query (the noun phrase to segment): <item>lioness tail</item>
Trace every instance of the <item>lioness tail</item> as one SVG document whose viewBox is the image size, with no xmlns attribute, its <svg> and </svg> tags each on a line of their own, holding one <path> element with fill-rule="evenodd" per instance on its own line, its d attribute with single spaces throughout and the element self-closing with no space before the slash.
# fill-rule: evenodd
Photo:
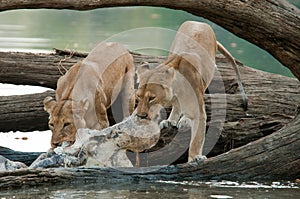
<svg viewBox="0 0 300 199">
<path fill-rule="evenodd" d="M 241 82 L 240 72 L 235 59 L 230 53 L 222 44 L 217 41 L 217 47 L 218 51 L 222 53 L 226 58 L 230 60 L 234 69 L 236 73 L 238 85 L 243 99 L 243 106 L 245 111 L 247 110 L 248 106 L 248 99 L 245 93 L 243 86 Z"/>
</svg>

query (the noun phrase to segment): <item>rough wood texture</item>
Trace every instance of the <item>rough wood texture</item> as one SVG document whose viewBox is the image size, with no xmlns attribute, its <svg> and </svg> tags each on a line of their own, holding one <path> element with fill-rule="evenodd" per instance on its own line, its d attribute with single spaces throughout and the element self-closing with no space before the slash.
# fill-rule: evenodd
<svg viewBox="0 0 300 199">
<path fill-rule="evenodd" d="M 0 79 L 1 83 L 7 83 L 29 85 L 42 86 L 50 88 L 56 89 L 56 83 L 58 78 L 63 74 L 74 64 L 78 61 L 84 59 L 87 55 L 87 53 L 83 53 L 66 50 L 60 50 L 56 49 L 55 53 L 49 54 L 19 53 L 21 52 L 0 52 Z M 137 54 L 133 54 L 135 61 L 136 65 L 143 61 L 147 61 L 151 63 L 159 63 L 163 61 L 166 57 L 158 57 L 141 55 Z"/>
<path fill-rule="evenodd" d="M 171 166 L 123 169 L 109 168 L 84 168 L 68 169 L 64 168 L 37 170 L 19 170 L 11 172 L 4 172 L 0 173 L 0 189 L 28 186 L 38 186 L 59 183 L 88 183 L 100 182 L 113 185 L 117 185 L 121 183 L 129 183 L 133 181 L 177 180 L 175 181 L 188 180 L 251 180 L 266 179 L 270 180 L 277 179 L 294 179 L 300 175 L 300 135 L 299 131 L 300 127 L 300 115 L 297 116 L 291 123 L 275 133 L 249 144 L 212 158 L 210 158 L 199 164 L 186 164 Z"/>
<path fill-rule="evenodd" d="M 0 96 L 0 132 L 17 131 L 23 131 L 44 130 L 48 129 L 48 117 L 49 117 L 48 113 L 43 110 L 43 99 L 47 96 L 54 96 L 54 91 L 49 91 L 39 94 L 22 95 L 8 96 Z"/>
<path fill-rule="evenodd" d="M 63 55 L 53 54 L 49 55 L 28 53 L 0 52 L 0 64 L 1 66 L 0 71 L 0 75 L 1 83 L 9 83 L 16 84 L 31 85 L 42 86 L 55 89 L 57 80 L 61 75 L 65 73 L 64 66 L 68 69 L 79 60 L 84 58 L 73 56 L 72 59 L 69 59 L 67 55 Z M 63 61 L 63 67 L 61 64 Z"/>
<path fill-rule="evenodd" d="M 77 1 L 67 1 L 55 0 L 51 1 L 43 0 L 18 0 L 14 1 L 0 0 L 0 11 L 15 9 L 34 8 L 72 9 L 77 10 L 87 10 L 106 7 L 127 6 L 157 6 L 183 10 L 198 16 L 204 17 L 227 29 L 231 32 L 266 50 L 291 70 L 296 77 L 300 80 L 300 69 L 299 65 L 300 61 L 300 49 L 298 44 L 300 43 L 300 12 L 296 7 L 292 6 L 282 0 L 267 0 L 263 1 L 251 0 L 230 0 L 208 1 L 204 1 L 184 0 L 180 1 L 160 0 L 155 1 L 143 0 L 125 0 L 121 1 L 109 0 L 93 1 L 95 0 Z"/>
</svg>

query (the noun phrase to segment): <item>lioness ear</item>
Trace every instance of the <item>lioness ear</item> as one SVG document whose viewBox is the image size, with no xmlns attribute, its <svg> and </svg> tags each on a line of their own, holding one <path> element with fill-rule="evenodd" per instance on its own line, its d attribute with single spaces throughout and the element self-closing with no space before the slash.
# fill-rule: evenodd
<svg viewBox="0 0 300 199">
<path fill-rule="evenodd" d="M 44 110 L 48 112 L 50 114 L 53 110 L 56 104 L 56 101 L 52 98 L 54 97 L 48 96 L 44 99 L 43 104 L 44 102 Z"/>
<path fill-rule="evenodd" d="M 168 59 L 165 63 L 165 65 L 169 65 L 168 66 L 177 70 L 178 70 L 180 63 L 182 59 L 182 56 L 175 54 L 172 55 L 172 56 L 168 58 Z"/>
<path fill-rule="evenodd" d="M 85 114 L 89 107 L 89 105 L 88 98 L 86 98 L 82 99 L 80 102 L 79 100 L 79 104 L 77 101 L 77 105 L 75 104 L 76 106 L 73 105 L 73 112 L 75 117 L 79 119 L 83 117 L 84 117 Z"/>
<path fill-rule="evenodd" d="M 137 83 L 141 82 L 140 81 L 139 82 L 141 74 L 150 69 L 150 66 L 148 62 L 143 62 L 139 64 L 136 71 L 137 77 Z"/>
<path fill-rule="evenodd" d="M 170 67 L 171 68 L 168 68 L 165 72 L 169 77 L 173 77 L 174 75 L 174 68 Z"/>
</svg>

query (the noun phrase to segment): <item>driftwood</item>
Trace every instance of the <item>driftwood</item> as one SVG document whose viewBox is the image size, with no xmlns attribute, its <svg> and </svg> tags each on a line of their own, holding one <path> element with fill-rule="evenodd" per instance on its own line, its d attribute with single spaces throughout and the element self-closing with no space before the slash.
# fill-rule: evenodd
<svg viewBox="0 0 300 199">
<path fill-rule="evenodd" d="M 294 6 L 292 6 L 283 0 L 267 0 L 263 1 L 251 0 L 238 1 L 234 0 L 204 1 L 184 0 L 180 1 L 160 0 L 152 1 L 142 0 L 138 1 L 134 0 L 124 0 L 120 1 L 114 0 L 106 0 L 96 1 L 90 0 L 73 2 L 71 1 L 23 0 L 8 1 L 4 0 L 0 0 L 0 11 L 15 9 L 36 8 L 70 9 L 79 10 L 88 10 L 106 7 L 129 6 L 157 6 L 183 10 L 198 16 L 206 18 L 221 26 L 240 37 L 266 50 L 291 70 L 296 77 L 300 80 L 300 71 L 299 67 L 300 59 L 299 55 L 300 51 L 299 45 L 300 41 L 299 27 L 300 19 L 299 15 L 300 11 Z"/>
</svg>

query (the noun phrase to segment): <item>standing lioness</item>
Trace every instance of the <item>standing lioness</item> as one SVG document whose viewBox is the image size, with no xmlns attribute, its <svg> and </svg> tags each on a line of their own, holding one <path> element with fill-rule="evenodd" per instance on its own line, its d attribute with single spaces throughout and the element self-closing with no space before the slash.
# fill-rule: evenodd
<svg viewBox="0 0 300 199">
<path fill-rule="evenodd" d="M 138 67 L 137 72 L 139 84 L 136 94 L 139 101 L 137 108 L 137 116 L 144 118 L 153 119 L 154 115 L 163 107 L 172 106 L 172 110 L 168 120 L 162 121 L 161 126 L 166 126 L 170 124 L 176 125 L 179 127 L 188 123 L 191 127 L 192 134 L 189 149 L 189 154 L 188 161 L 206 158 L 201 155 L 205 137 L 206 125 L 206 116 L 204 102 L 204 94 L 213 77 L 215 68 L 215 60 L 216 52 L 218 48 L 223 54 L 231 60 L 236 68 L 234 59 L 224 47 L 216 41 L 215 35 L 212 29 L 208 24 L 198 22 L 188 21 L 181 25 L 176 35 L 170 51 L 167 61 L 150 70 L 148 64 L 143 64 Z"/>
<path fill-rule="evenodd" d="M 56 101 L 51 97 L 46 97 L 44 101 L 44 109 L 50 114 L 49 121 L 49 127 L 52 132 L 51 147 L 54 148 L 62 144 L 64 141 L 72 143 L 75 141 L 76 130 L 80 128 L 87 128 L 100 130 L 109 126 L 109 122 L 107 116 L 107 109 L 113 103 L 120 92 L 122 91 L 122 98 L 123 116 L 128 116 L 133 112 L 135 100 L 134 89 L 134 77 L 135 71 L 133 58 L 124 46 L 118 43 L 100 43 L 94 48 L 84 60 L 73 65 L 70 69 L 64 76 L 60 77 L 57 83 L 56 96 Z"/>
</svg>

